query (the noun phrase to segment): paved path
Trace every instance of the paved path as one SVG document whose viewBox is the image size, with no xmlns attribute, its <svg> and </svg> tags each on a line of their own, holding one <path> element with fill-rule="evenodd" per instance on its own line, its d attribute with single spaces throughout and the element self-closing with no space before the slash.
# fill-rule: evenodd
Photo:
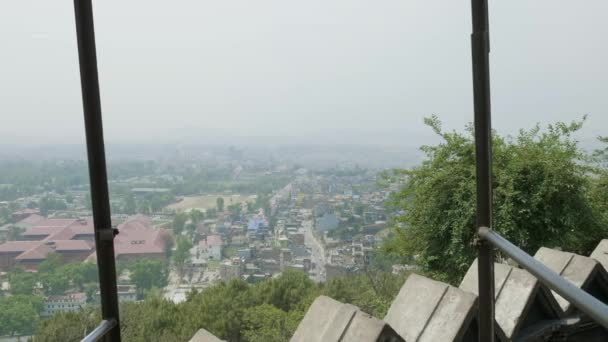
<svg viewBox="0 0 608 342">
<path fill-rule="evenodd" d="M 316 268 L 313 270 L 317 273 L 312 277 L 314 281 L 320 282 L 325 281 L 325 265 L 326 261 L 325 256 L 325 251 L 322 245 L 314 235 L 313 232 L 313 220 L 308 220 L 302 222 L 302 229 L 305 234 L 305 245 L 311 249 L 311 261 L 316 264 Z"/>
</svg>

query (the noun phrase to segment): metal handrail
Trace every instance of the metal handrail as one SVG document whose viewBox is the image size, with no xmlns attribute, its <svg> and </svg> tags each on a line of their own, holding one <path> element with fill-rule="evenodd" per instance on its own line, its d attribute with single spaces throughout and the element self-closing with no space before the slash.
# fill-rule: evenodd
<svg viewBox="0 0 608 342">
<path fill-rule="evenodd" d="M 80 71 L 85 132 L 87 151 L 91 198 L 99 279 L 102 322 L 98 328 L 94 330 L 99 338 L 105 336 L 105 342 L 121 342 L 115 259 L 113 239 L 116 231 L 112 229 L 105 152 L 96 52 L 92 4 L 92 0 L 74 0 L 76 33 Z"/>
<path fill-rule="evenodd" d="M 117 326 L 117 322 L 114 318 L 109 320 L 102 320 L 98 326 L 80 341 L 82 342 L 94 342 L 99 341 L 107 335 L 113 328 Z"/>
<path fill-rule="evenodd" d="M 595 321 L 604 327 L 608 329 L 608 306 L 586 292 L 571 283 L 528 254 L 523 251 L 496 232 L 486 227 L 479 228 L 479 236 L 490 243 L 517 262 L 519 265 L 529 272 L 545 285 L 573 304 L 577 309 L 586 314 Z"/>
</svg>

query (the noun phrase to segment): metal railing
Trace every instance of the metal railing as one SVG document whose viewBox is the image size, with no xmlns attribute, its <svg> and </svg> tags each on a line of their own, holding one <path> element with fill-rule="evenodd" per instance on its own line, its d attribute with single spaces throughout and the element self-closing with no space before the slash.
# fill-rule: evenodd
<svg viewBox="0 0 608 342">
<path fill-rule="evenodd" d="M 489 41 L 488 0 L 472 0 L 472 32 L 471 36 L 474 106 L 475 150 L 476 161 L 477 205 L 476 219 L 477 227 L 492 226 L 492 180 L 491 169 L 492 151 L 489 59 L 490 45 Z M 495 309 L 494 296 L 494 274 L 493 247 L 482 238 L 478 244 L 479 332 L 479 341 L 493 342 L 495 337 L 494 324 Z"/>
<path fill-rule="evenodd" d="M 100 98 L 94 30 L 92 6 L 91 0 L 74 0 L 75 16 L 82 94 L 89 174 L 94 227 L 96 251 L 99 279 L 102 316 L 103 322 L 82 341 L 97 341 L 104 339 L 108 342 L 120 342 L 119 308 L 118 303 L 115 258 L 113 238 L 117 231 L 112 229 L 107 177 Z"/>
<path fill-rule="evenodd" d="M 592 319 L 604 327 L 608 329 L 608 306 L 585 291 L 575 286 L 570 282 L 562 277 L 534 258 L 517 247 L 494 231 L 486 227 L 482 227 L 479 231 L 479 236 L 490 243 L 519 264 L 523 268 L 536 277 L 538 280 L 574 305 L 577 309 L 586 314 Z"/>
<path fill-rule="evenodd" d="M 491 173 L 492 155 L 491 116 L 489 62 L 490 43 L 489 36 L 488 0 L 472 0 L 472 33 L 471 37 L 472 49 L 473 78 L 474 98 L 474 117 L 476 158 L 477 208 L 477 223 L 479 240 L 478 247 L 479 326 L 479 341 L 491 342 L 495 340 L 494 320 L 495 314 L 494 251 L 494 246 L 517 262 L 546 286 L 553 290 L 574 305 L 579 310 L 604 327 L 608 329 L 608 306 L 560 276 L 492 230 L 486 227 L 492 227 L 492 177 Z"/>
<path fill-rule="evenodd" d="M 573 285 L 487 227 L 491 226 L 492 218 L 492 186 L 491 167 L 492 153 L 490 101 L 488 0 L 471 0 L 473 32 L 471 36 L 472 50 L 475 126 L 477 193 L 477 224 L 480 241 L 478 246 L 479 314 L 479 341 L 494 341 L 494 246 L 510 257 L 543 283 L 569 301 L 581 311 L 608 329 L 608 306 Z M 81 341 L 90 342 L 103 340 L 120 342 L 120 331 L 113 238 L 117 232 L 111 228 L 111 224 L 99 88 L 92 8 L 91 0 L 74 0 L 83 103 L 86 134 L 97 259 L 98 263 L 103 322 Z"/>
<path fill-rule="evenodd" d="M 80 342 L 94 342 L 99 341 L 107 335 L 113 328 L 117 326 L 117 321 L 113 319 L 109 320 L 104 320 L 92 331 L 85 337 Z"/>
</svg>

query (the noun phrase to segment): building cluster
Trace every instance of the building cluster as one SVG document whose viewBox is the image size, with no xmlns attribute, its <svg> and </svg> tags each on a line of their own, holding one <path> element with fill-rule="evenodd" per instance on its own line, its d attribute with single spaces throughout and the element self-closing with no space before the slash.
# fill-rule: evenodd
<svg viewBox="0 0 608 342">
<path fill-rule="evenodd" d="M 15 267 L 21 267 L 30 272 L 36 272 L 38 265 L 47 259 L 53 253 L 59 254 L 65 263 L 82 262 L 96 262 L 95 245 L 95 236 L 92 218 L 47 218 L 39 214 L 36 210 L 26 209 L 13 214 L 14 226 L 23 230 L 17 240 L 7 241 L 0 245 L 0 272 L 6 272 Z M 117 226 L 119 233 L 114 240 L 116 260 L 129 261 L 140 259 L 164 259 L 170 236 L 167 231 L 153 227 L 151 220 L 143 216 L 135 216 L 127 218 Z M 69 312 L 79 310 L 91 302 L 85 293 L 68 290 L 65 294 L 46 296 L 43 305 L 42 316 L 49 316 L 59 312 Z M 118 292 L 120 301 L 136 301 L 136 290 L 134 285 L 119 285 Z M 99 299 L 99 292 L 93 297 Z"/>
<path fill-rule="evenodd" d="M 92 219 L 88 218 L 46 218 L 34 213 L 16 222 L 16 226 L 26 228 L 20 236 L 19 240 L 9 241 L 0 244 L 0 271 L 6 271 L 16 266 L 21 266 L 28 270 L 36 270 L 37 266 L 51 253 L 58 253 L 65 262 L 78 262 L 96 259 L 95 248 L 95 237 Z M 154 228 L 149 218 L 142 216 L 134 216 L 119 224 L 117 228 L 120 233 L 114 238 L 116 260 L 132 260 L 142 258 L 164 258 L 168 235 L 164 230 Z"/>
</svg>

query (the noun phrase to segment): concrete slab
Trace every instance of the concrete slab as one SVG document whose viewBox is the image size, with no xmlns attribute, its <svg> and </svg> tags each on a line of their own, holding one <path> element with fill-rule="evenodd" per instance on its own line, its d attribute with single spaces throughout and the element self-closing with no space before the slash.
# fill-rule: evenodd
<svg viewBox="0 0 608 342">
<path fill-rule="evenodd" d="M 597 260 L 572 253 L 542 247 L 537 252 L 534 257 L 549 268 L 571 282 L 574 285 L 596 296 L 602 297 L 600 299 L 608 297 L 608 289 L 606 285 L 608 282 L 608 274 Z M 565 299 L 553 291 L 552 292 L 553 296 L 555 297 L 563 312 L 569 314 L 575 311 L 575 308 Z"/>
<path fill-rule="evenodd" d="M 359 311 L 354 317 L 349 327 L 339 341 L 366 341 L 389 342 L 405 342 L 392 328 L 392 327 L 385 322 L 363 312 Z M 326 340 L 330 342 L 334 340 Z"/>
<path fill-rule="evenodd" d="M 495 307 L 495 318 L 500 328 L 497 332 L 501 339 L 510 341 L 517 338 L 521 330 L 541 320 L 549 319 L 558 319 L 562 317 L 563 313 L 549 290 L 527 271 L 507 265 L 495 263 L 495 294 L 496 298 Z M 475 261 L 471 266 L 461 284 L 459 288 L 478 294 L 478 287 L 477 264 Z"/>
<path fill-rule="evenodd" d="M 477 259 L 475 259 L 468 270 L 459 287 L 461 289 L 478 295 L 478 286 L 477 263 Z M 509 275 L 512 270 L 512 267 L 507 265 L 501 264 L 495 264 L 494 272 L 495 274 L 495 298 L 497 298 L 501 291 L 505 282 Z"/>
<path fill-rule="evenodd" d="M 596 260 L 603 266 L 605 270 L 608 270 L 608 239 L 603 239 L 597 246 L 590 256 L 592 258 Z"/>
<path fill-rule="evenodd" d="M 218 338 L 204 329 L 200 329 L 189 341 L 190 342 L 224 342 L 224 341 Z"/>
<path fill-rule="evenodd" d="M 477 317 L 477 296 L 444 283 L 432 280 L 416 274 L 412 274 L 408 278 L 390 308 L 384 320 L 407 341 L 429 342 L 434 341 L 461 341 L 471 323 Z"/>
<path fill-rule="evenodd" d="M 328 342 L 355 341 L 368 342 L 385 341 L 404 342 L 399 336 L 388 324 L 361 311 L 355 306 L 348 304 L 344 304 L 325 296 L 320 296 L 313 303 L 302 320 L 291 339 L 291 342 Z"/>
<path fill-rule="evenodd" d="M 411 274 L 401 289 L 398 295 L 389 309 L 384 319 L 387 322 L 407 341 L 416 341 L 422 332 L 448 287 L 446 283 L 437 282 L 416 274 Z"/>
</svg>

